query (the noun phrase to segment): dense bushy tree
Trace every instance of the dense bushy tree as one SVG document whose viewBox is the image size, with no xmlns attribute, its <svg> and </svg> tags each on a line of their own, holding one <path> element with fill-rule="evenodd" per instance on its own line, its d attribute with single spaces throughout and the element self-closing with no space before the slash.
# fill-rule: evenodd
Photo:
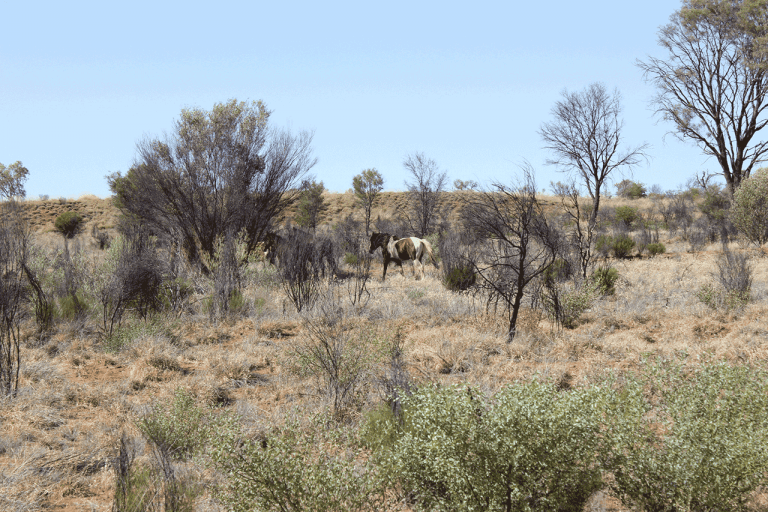
<svg viewBox="0 0 768 512">
<path fill-rule="evenodd" d="M 122 212 L 145 224 L 155 233 L 179 241 L 190 261 L 199 262 L 201 252 L 213 258 L 217 236 L 246 231 L 250 251 L 268 229 L 272 219 L 296 199 L 291 190 L 316 161 L 311 155 L 312 133 L 303 132 L 296 136 L 286 131 L 271 129 L 268 124 L 270 113 L 262 102 L 245 103 L 231 100 L 226 103 L 216 103 L 210 112 L 198 108 L 183 109 L 172 134 L 163 140 L 150 138 L 138 143 L 136 160 L 127 174 L 115 173 L 107 178 L 115 197 L 115 203 Z"/>
<path fill-rule="evenodd" d="M 374 168 L 362 170 L 360 174 L 353 177 L 353 190 L 358 203 L 364 208 L 366 236 L 369 234 L 372 208 L 379 194 L 383 188 L 384 180 L 380 173 Z"/>
<path fill-rule="evenodd" d="M 314 181 L 305 180 L 302 184 L 298 200 L 297 213 L 295 220 L 298 225 L 310 228 L 315 231 L 318 223 L 320 214 L 328 207 L 323 194 L 326 190 L 322 181 L 318 183 Z"/>
<path fill-rule="evenodd" d="M 20 197 L 25 197 L 26 193 L 24 188 L 24 184 L 27 179 L 29 171 L 24 167 L 20 161 L 18 161 L 6 167 L 0 162 L 0 198 L 10 199 Z"/>
<path fill-rule="evenodd" d="M 730 219 L 739 231 L 751 242 L 760 246 L 768 241 L 768 169 L 764 168 L 757 171 L 744 181 L 734 195 L 730 212 Z"/>
</svg>

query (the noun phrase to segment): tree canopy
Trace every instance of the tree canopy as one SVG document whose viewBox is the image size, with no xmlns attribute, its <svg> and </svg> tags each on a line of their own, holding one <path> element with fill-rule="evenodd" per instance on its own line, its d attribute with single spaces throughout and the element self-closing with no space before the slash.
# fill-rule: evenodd
<svg viewBox="0 0 768 512">
<path fill-rule="evenodd" d="M 172 133 L 163 139 L 148 138 L 138 143 L 136 161 L 126 174 L 116 173 L 107 178 L 115 197 L 115 203 L 127 216 L 180 243 L 191 261 L 200 261 L 201 252 L 213 258 L 217 237 L 245 232 L 251 250 L 269 228 L 273 218 L 295 200 L 295 194 L 291 192 L 316 161 L 311 155 L 312 133 L 302 132 L 296 136 L 286 131 L 269 128 L 270 112 L 262 102 L 239 102 L 233 99 L 225 103 L 216 103 L 211 111 L 196 108 L 183 109 Z"/>
<path fill-rule="evenodd" d="M 673 134 L 681 140 L 696 143 L 704 153 L 716 158 L 731 194 L 749 174 L 753 168 L 768 157 L 768 141 L 759 139 L 758 134 L 766 125 L 765 111 L 768 88 L 768 0 L 684 0 L 681 9 L 672 14 L 670 23 L 659 30 L 659 43 L 667 52 L 666 59 L 650 57 L 645 61 L 637 61 L 647 81 L 655 85 L 659 92 L 652 102 L 659 115 L 674 126 Z"/>
<path fill-rule="evenodd" d="M 26 193 L 24 188 L 24 184 L 27 180 L 29 171 L 23 165 L 19 160 L 7 167 L 0 162 L 0 198 L 10 199 L 18 197 L 24 197 Z"/>
</svg>

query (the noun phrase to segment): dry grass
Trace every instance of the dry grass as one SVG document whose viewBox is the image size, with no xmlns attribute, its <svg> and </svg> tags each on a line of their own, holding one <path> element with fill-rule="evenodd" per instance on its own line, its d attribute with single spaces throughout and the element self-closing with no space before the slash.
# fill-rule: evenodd
<svg viewBox="0 0 768 512">
<path fill-rule="evenodd" d="M 58 323 L 55 332 L 41 340 L 30 321 L 24 328 L 23 365 L 18 398 L 0 401 L 0 510 L 21 511 L 55 507 L 65 511 L 110 509 L 115 477 L 109 465 L 123 431 L 140 441 L 135 425 L 151 402 L 171 399 L 178 388 L 187 389 L 199 402 L 236 411 L 253 432 L 280 421 L 296 411 L 314 411 L 328 405 L 328 398 L 318 391 L 316 381 L 286 371 L 286 353 L 304 337 L 303 319 L 285 299 L 281 290 L 252 283 L 243 294 L 253 304 L 245 315 L 212 325 L 202 313 L 177 319 L 157 319 L 161 328 L 136 337 L 117 353 L 105 352 L 94 321 Z M 403 337 L 406 366 L 413 382 L 467 383 L 490 392 L 508 383 L 530 379 L 550 380 L 565 388 L 592 381 L 608 368 L 623 371 L 639 367 L 645 357 L 712 357 L 729 361 L 765 364 L 768 359 L 768 258 L 755 256 L 754 301 L 740 312 L 712 312 L 696 298 L 696 291 L 712 279 L 719 247 L 714 245 L 697 254 L 687 253 L 687 244 L 678 239 L 667 239 L 668 255 L 612 262 L 621 275 L 615 295 L 598 300 L 573 330 L 556 331 L 538 311 L 523 310 L 515 342 L 506 343 L 506 320 L 486 313 L 482 299 L 448 292 L 441 284 L 439 271 L 428 264 L 424 281 L 414 280 L 411 269 L 392 271 L 382 284 L 380 259 L 371 267 L 370 302 L 358 310 L 347 304 L 343 285 L 337 290 L 355 322 L 373 329 L 381 338 Z M 53 249 L 62 243 L 52 232 L 55 216 L 70 209 L 81 212 L 91 224 L 80 236 L 81 246 L 95 256 L 99 253 L 88 232 L 92 223 L 107 229 L 115 225 L 116 213 L 106 199 L 84 198 L 62 204 L 57 200 L 27 202 L 37 244 Z M 351 210 L 352 194 L 330 194 L 325 223 L 335 222 Z M 391 216 L 403 207 L 404 194 L 386 193 L 374 215 Z M 374 378 L 364 390 L 356 415 L 381 397 Z M 589 510 L 622 510 L 602 493 L 593 497 Z M 198 497 L 198 510 L 218 510 L 208 493 Z M 148 449 L 139 441 L 139 460 L 148 460 Z M 456 197 L 451 196 L 446 206 L 456 207 Z"/>
</svg>

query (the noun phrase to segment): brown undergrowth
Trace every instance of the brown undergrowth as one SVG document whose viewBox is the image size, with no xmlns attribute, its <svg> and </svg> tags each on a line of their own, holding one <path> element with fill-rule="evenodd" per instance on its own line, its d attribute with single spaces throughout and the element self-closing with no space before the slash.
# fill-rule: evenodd
<svg viewBox="0 0 768 512">
<path fill-rule="evenodd" d="M 31 319 L 24 325 L 19 396 L 0 401 L 0 509 L 12 511 L 39 510 L 111 510 L 116 478 L 111 464 L 123 433 L 137 443 L 137 464 L 150 464 L 150 451 L 136 425 L 154 403 L 168 403 L 179 388 L 187 391 L 199 405 L 237 413 L 255 434 L 298 414 L 308 416 L 331 405 L 318 376 L 303 376 L 289 370 L 291 349 L 307 341 L 305 318 L 289 305 L 279 287 L 251 283 L 243 291 L 248 307 L 236 315 L 213 324 L 203 311 L 177 317 L 126 320 L 136 331 L 119 350 L 108 350 L 93 318 L 74 321 L 58 320 L 52 332 L 39 336 Z M 608 370 L 620 372 L 638 369 L 647 358 L 712 359 L 764 366 L 768 360 L 768 258 L 754 257 L 753 301 L 738 311 L 715 311 L 702 304 L 695 292 L 711 280 L 720 246 L 713 245 L 696 254 L 688 253 L 683 242 L 667 239 L 668 255 L 610 262 L 620 273 L 615 295 L 599 298 L 572 329 L 558 329 L 538 310 L 524 309 L 515 341 L 506 343 L 506 318 L 487 312 L 482 297 L 449 292 L 441 284 L 439 271 L 428 265 L 425 280 L 414 280 L 411 269 L 391 271 L 386 282 L 381 282 L 381 260 L 371 266 L 370 299 L 363 308 L 346 302 L 343 287 L 336 286 L 339 304 L 355 328 L 372 333 L 386 345 L 397 339 L 401 342 L 405 366 L 414 386 L 430 383 L 465 383 L 490 393 L 509 383 L 537 379 L 554 382 L 563 389 L 594 382 Z M 343 420 L 354 422 L 383 399 L 380 378 L 389 363 L 385 356 L 377 362 Z M 194 499 L 199 510 L 221 510 L 208 489 L 219 478 L 208 469 L 188 461 L 187 475 L 205 484 Z M 588 510 L 624 510 L 602 492 L 591 499 Z M 59 242 L 42 228 L 37 240 L 51 247 Z M 80 239 L 92 252 L 97 250 L 84 233 Z M 756 504 L 766 501 L 763 495 L 756 497 Z M 270 269 L 259 262 L 264 273 Z"/>
</svg>

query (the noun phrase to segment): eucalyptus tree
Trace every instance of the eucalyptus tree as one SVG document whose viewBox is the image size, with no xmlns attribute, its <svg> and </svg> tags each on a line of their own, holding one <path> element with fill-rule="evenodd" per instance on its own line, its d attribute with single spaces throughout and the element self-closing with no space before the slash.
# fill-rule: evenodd
<svg viewBox="0 0 768 512">
<path fill-rule="evenodd" d="M 372 210 L 376 200 L 383 189 L 384 180 L 379 171 L 373 168 L 363 170 L 360 174 L 353 177 L 353 190 L 358 203 L 363 207 L 365 218 L 365 222 L 366 236 L 368 236 L 370 229 L 370 222 Z"/>
<path fill-rule="evenodd" d="M 660 28 L 658 42 L 667 52 L 666 58 L 649 57 L 637 63 L 648 82 L 656 86 L 658 92 L 652 103 L 661 118 L 672 123 L 674 136 L 683 141 L 694 142 L 706 155 L 716 158 L 731 195 L 753 169 L 768 158 L 768 142 L 758 136 L 768 121 L 765 115 L 768 95 L 768 0 L 683 0 L 681 8 L 672 14 L 670 23 Z"/>
</svg>

